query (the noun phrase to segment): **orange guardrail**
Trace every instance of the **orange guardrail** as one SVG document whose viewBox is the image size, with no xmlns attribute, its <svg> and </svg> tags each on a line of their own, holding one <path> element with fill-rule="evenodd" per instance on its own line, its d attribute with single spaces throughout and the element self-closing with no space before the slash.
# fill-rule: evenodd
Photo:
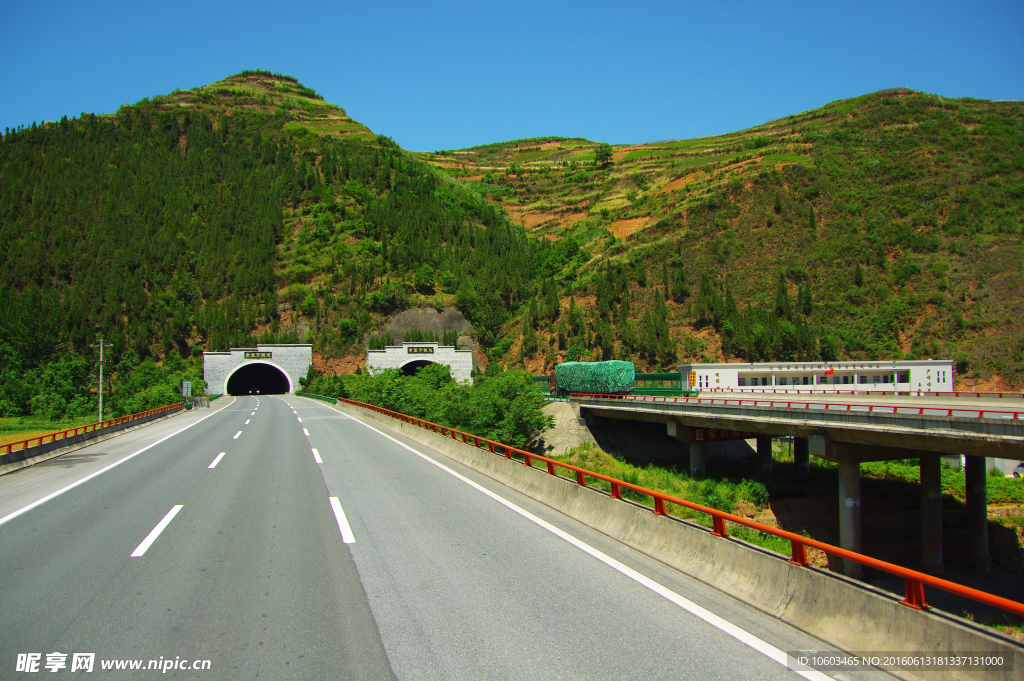
<svg viewBox="0 0 1024 681">
<path fill-rule="evenodd" d="M 637 402 L 660 402 L 702 404 L 725 406 L 745 406 L 798 409 L 821 411 L 841 411 L 915 416 L 939 416 L 968 418 L 972 414 L 976 414 L 975 418 L 998 418 L 1010 420 L 1024 420 L 1024 410 L 1004 410 L 958 406 L 904 406 L 897 404 L 884 404 L 821 402 L 797 400 L 779 400 L 768 398 L 699 398 L 621 394 L 570 393 L 572 397 Z"/>
<path fill-rule="evenodd" d="M 503 453 L 506 459 L 514 460 L 513 455 L 522 455 L 524 465 L 533 468 L 533 460 L 544 462 L 548 475 L 556 475 L 556 468 L 565 469 L 573 474 L 578 485 L 587 486 L 587 478 L 608 482 L 611 488 L 610 497 L 622 500 L 622 489 L 628 489 L 651 498 L 654 504 L 653 512 L 657 515 L 667 515 L 666 504 L 670 503 L 709 515 L 712 519 L 711 535 L 724 538 L 728 536 L 726 521 L 789 540 L 791 544 L 791 564 L 802 567 L 809 567 L 805 547 L 818 549 L 829 555 L 851 560 L 866 566 L 903 578 L 905 582 L 905 597 L 900 603 L 914 609 L 924 610 L 930 607 L 926 602 L 924 589 L 926 585 L 994 607 L 1024 616 L 1024 604 L 832 545 L 756 522 L 739 516 L 681 499 L 546 457 L 461 431 L 372 405 L 338 397 L 338 401 L 367 409 L 462 442 L 495 453 Z"/>
<path fill-rule="evenodd" d="M 76 435 L 97 430 L 105 427 L 139 419 L 176 408 L 181 406 L 185 403 L 177 403 L 138 413 L 81 426 L 74 428 L 44 434 L 21 441 L 0 445 L 0 454 L 8 454 L 19 450 Z"/>
</svg>

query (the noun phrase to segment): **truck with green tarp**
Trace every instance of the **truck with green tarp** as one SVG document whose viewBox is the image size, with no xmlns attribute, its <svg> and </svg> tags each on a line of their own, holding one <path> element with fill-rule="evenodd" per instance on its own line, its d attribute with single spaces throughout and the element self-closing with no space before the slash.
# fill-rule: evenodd
<svg viewBox="0 0 1024 681">
<path fill-rule="evenodd" d="M 602 362 L 568 362 L 557 365 L 554 372 L 556 393 L 563 395 L 573 393 L 609 394 L 628 394 L 635 388 L 635 365 L 631 362 L 614 360 Z"/>
<path fill-rule="evenodd" d="M 678 372 L 649 373 L 636 373 L 634 363 L 622 361 L 600 362 L 569 362 L 558 365 L 551 374 L 534 376 L 532 381 L 541 391 L 551 396 L 565 396 L 574 393 L 656 396 L 673 396 L 696 397 L 701 393 L 698 389 L 684 386 L 684 377 Z"/>
</svg>

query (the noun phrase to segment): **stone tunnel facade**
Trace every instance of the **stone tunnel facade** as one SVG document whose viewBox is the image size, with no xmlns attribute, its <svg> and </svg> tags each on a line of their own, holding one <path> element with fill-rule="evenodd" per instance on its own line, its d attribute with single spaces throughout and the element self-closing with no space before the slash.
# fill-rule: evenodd
<svg viewBox="0 0 1024 681">
<path fill-rule="evenodd" d="M 233 348 L 227 352 L 204 352 L 204 376 L 209 394 L 227 394 L 228 381 L 234 373 L 244 366 L 252 364 L 263 364 L 275 367 L 287 377 L 289 385 L 288 393 L 293 393 L 300 389 L 299 379 L 305 377 L 312 362 L 312 346 L 308 344 L 277 344 L 265 345 L 261 344 L 254 348 Z"/>
<path fill-rule="evenodd" d="M 407 367 L 419 367 L 431 362 L 448 366 L 455 381 L 462 383 L 472 382 L 473 351 L 447 346 L 442 346 L 435 342 L 406 342 L 399 346 L 389 346 L 382 350 L 368 350 L 366 366 L 369 373 L 375 373 L 387 369 L 398 369 L 407 370 Z"/>
</svg>

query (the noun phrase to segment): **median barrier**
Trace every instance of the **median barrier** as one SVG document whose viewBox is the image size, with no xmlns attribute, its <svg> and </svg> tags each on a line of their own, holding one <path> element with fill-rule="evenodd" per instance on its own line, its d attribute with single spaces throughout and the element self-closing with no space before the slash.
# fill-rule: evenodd
<svg viewBox="0 0 1024 681">
<path fill-rule="evenodd" d="M 844 650 L 944 654 L 963 652 L 994 652 L 1014 658 L 1014 669 L 1008 678 L 1024 680 L 1024 646 L 985 627 L 928 607 L 924 597 L 924 583 L 1024 614 L 1024 605 L 760 524 L 706 508 L 719 519 L 712 530 L 664 514 L 665 499 L 702 509 L 698 505 L 664 496 L 655 509 L 615 498 L 616 484 L 611 495 L 580 483 L 580 476 L 611 479 L 440 425 L 341 399 L 338 406 L 351 409 L 587 525 L 639 551 Z M 905 577 L 908 591 L 903 599 L 867 584 L 806 565 L 796 544 L 811 546 Z M 724 519 L 792 539 L 794 550 L 790 558 L 728 536 Z M 924 672 L 892 669 L 888 672 L 905 679 L 993 679 L 991 672 L 960 670 Z M 513 452 L 546 463 L 546 469 L 534 468 L 510 457 Z M 576 481 L 553 474 L 555 466 L 575 471 Z M 621 480 L 617 487 L 643 490 Z"/>
<path fill-rule="evenodd" d="M 185 403 L 178 403 L 138 413 L 60 431 L 56 431 L 20 441 L 0 446 L 0 474 L 5 474 L 56 457 L 81 444 L 92 440 L 103 439 L 123 430 L 143 425 L 152 421 L 170 416 L 183 410 Z"/>
</svg>

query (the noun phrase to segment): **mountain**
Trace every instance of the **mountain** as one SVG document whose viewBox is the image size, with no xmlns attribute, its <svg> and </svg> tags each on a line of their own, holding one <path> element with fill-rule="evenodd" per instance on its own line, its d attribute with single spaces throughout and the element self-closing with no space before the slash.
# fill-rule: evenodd
<svg viewBox="0 0 1024 681">
<path fill-rule="evenodd" d="M 415 303 L 444 305 L 457 301 L 485 343 L 529 294 L 543 267 L 538 259 L 555 247 L 530 238 L 498 208 L 352 119 L 289 76 L 250 70 L 208 86 L 122 106 L 116 114 L 67 119 L 8 132 L 0 142 L 0 352 L 6 360 L 0 371 L 0 411 L 9 416 L 29 411 L 33 391 L 49 390 L 47 366 L 69 353 L 86 356 L 99 334 L 112 345 L 113 363 L 179 355 L 197 360 L 203 350 L 219 350 L 261 342 L 312 341 L 320 355 L 360 354 L 370 332 L 382 328 L 387 317 Z M 66 403 L 87 386 L 78 379 L 61 383 Z"/>
<path fill-rule="evenodd" d="M 1020 103 L 949 99 L 904 90 L 878 92 L 719 137 L 614 147 L 582 139 L 541 138 L 447 152 L 411 153 L 353 119 L 290 76 L 248 70 L 210 85 L 143 100 L 108 115 L 90 115 L 13 130 L 0 139 L 0 409 L 6 416 L 30 411 L 32 394 L 57 389 L 46 368 L 69 354 L 85 358 L 99 334 L 112 344 L 114 367 L 177 356 L 196 363 L 201 352 L 266 342 L 313 342 L 317 366 L 356 366 L 396 313 L 412 307 L 458 307 L 474 328 L 481 360 L 542 372 L 564 359 L 630 358 L 647 370 L 673 366 L 677 360 L 955 357 L 959 384 L 1001 388 L 1024 385 L 1022 202 L 1024 198 L 1024 108 Z M 62 382 L 67 404 L 88 385 L 70 380 Z"/>
<path fill-rule="evenodd" d="M 680 359 L 916 358 L 955 357 L 960 384 L 1007 388 L 1024 384 L 1024 111 L 1023 103 L 944 98 L 899 88 L 836 102 L 746 130 L 715 137 L 612 147 L 581 139 L 549 137 L 418 155 L 455 179 L 484 194 L 534 236 L 558 242 L 569 240 L 587 253 L 587 263 L 565 274 L 566 289 L 574 293 L 592 330 L 581 355 L 590 358 L 620 354 L 624 339 L 647 365 L 670 364 L 673 338 Z M 643 310 L 656 310 L 655 288 L 668 297 L 662 331 L 644 333 Z M 555 341 L 566 319 L 537 329 Z M 629 303 L 628 322 L 616 317 L 624 299 Z M 602 145 L 608 162 L 595 163 Z"/>
</svg>

